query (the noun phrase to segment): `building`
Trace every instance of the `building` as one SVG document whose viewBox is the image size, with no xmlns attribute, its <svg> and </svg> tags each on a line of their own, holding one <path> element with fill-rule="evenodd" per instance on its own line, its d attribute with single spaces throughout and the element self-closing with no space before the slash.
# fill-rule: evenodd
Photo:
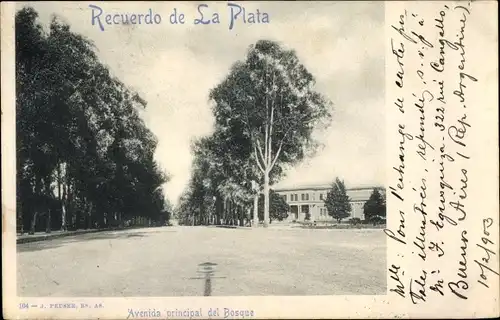
<svg viewBox="0 0 500 320">
<path fill-rule="evenodd" d="M 288 214 L 288 220 L 304 221 L 309 212 L 311 221 L 329 221 L 334 220 L 328 214 L 324 201 L 328 192 L 331 188 L 331 185 L 318 185 L 314 186 L 304 186 L 289 188 L 276 188 L 275 191 L 283 197 L 290 207 L 290 211 Z M 357 218 L 364 220 L 363 208 L 365 203 L 369 198 L 375 187 L 347 188 L 347 194 L 350 198 L 352 210 L 350 216 L 345 220 L 352 218 Z"/>
</svg>

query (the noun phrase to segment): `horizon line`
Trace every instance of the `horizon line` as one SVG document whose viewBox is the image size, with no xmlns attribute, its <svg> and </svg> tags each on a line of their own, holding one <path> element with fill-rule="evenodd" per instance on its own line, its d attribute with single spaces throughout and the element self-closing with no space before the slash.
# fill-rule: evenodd
<svg viewBox="0 0 500 320">
<path fill-rule="evenodd" d="M 311 189 L 315 190 L 324 189 L 331 189 L 332 184 L 303 184 L 305 185 L 300 185 L 285 187 L 271 188 L 269 188 L 274 190 L 275 191 L 289 191 L 298 190 Z M 385 187 L 381 185 L 375 184 L 371 185 L 364 185 L 366 186 L 359 185 L 354 187 L 348 188 L 345 189 L 347 190 L 361 190 L 379 188 L 385 189 Z"/>
</svg>

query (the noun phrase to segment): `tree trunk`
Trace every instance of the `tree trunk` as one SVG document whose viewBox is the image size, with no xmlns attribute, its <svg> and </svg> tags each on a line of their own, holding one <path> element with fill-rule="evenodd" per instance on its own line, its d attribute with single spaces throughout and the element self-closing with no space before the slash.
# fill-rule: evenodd
<svg viewBox="0 0 500 320">
<path fill-rule="evenodd" d="M 229 225 L 228 220 L 229 222 L 228 206 L 228 202 L 227 198 L 224 198 L 224 201 L 223 206 L 224 204 L 223 211 L 223 224 L 225 225 Z"/>
<path fill-rule="evenodd" d="M 78 208 L 75 212 L 75 222 L 76 230 L 81 229 L 83 229 L 84 225 L 83 227 L 81 223 L 82 218 L 81 215 L 82 208 Z"/>
<path fill-rule="evenodd" d="M 232 225 L 233 221 L 231 220 L 233 219 L 232 204 L 231 200 L 229 200 L 228 205 L 228 225 Z"/>
<path fill-rule="evenodd" d="M 31 221 L 30 232 L 28 233 L 33 234 L 35 233 L 35 232 L 37 216 L 38 216 L 38 208 L 37 208 L 40 204 L 40 193 L 41 195 L 40 188 L 40 182 L 39 178 L 36 178 L 35 183 L 35 189 L 34 191 L 35 195 L 37 202 L 36 200 L 34 211 L 35 211 Z"/>
<path fill-rule="evenodd" d="M 47 222 L 46 229 L 46 233 L 51 233 L 51 209 L 49 208 L 47 208 L 48 212 L 47 210 L 47 216 L 46 220 Z"/>
<path fill-rule="evenodd" d="M 239 216 L 239 226 L 244 226 L 244 221 L 243 208 L 240 206 L 238 206 Z"/>
<path fill-rule="evenodd" d="M 216 209 L 215 224 L 220 225 L 221 219 L 221 201 L 220 197 L 217 196 L 216 199 Z"/>
<path fill-rule="evenodd" d="M 47 212 L 46 221 L 46 233 L 51 233 L 51 205 L 50 178 L 50 174 L 49 176 L 44 178 L 44 188 L 46 196 L 45 197 L 45 204 Z"/>
<path fill-rule="evenodd" d="M 229 225 L 234 225 L 234 218 L 233 205 L 232 200 L 229 200 Z"/>
<path fill-rule="evenodd" d="M 88 228 L 88 207 L 87 202 L 85 197 L 82 197 L 81 202 L 81 206 L 82 216 L 83 222 L 82 229 L 87 230 Z"/>
<path fill-rule="evenodd" d="M 269 223 L 269 171 L 265 171 L 267 172 L 264 172 L 264 224 L 263 226 L 267 228 Z"/>
<path fill-rule="evenodd" d="M 228 200 L 226 200 L 226 204 L 225 217 L 225 225 L 230 225 L 231 221 L 229 220 L 231 220 L 230 201 Z"/>
<path fill-rule="evenodd" d="M 71 181 L 69 177 L 69 175 L 67 175 L 66 186 L 66 197 L 65 201 L 66 211 L 66 218 L 70 217 L 71 224 L 73 224 L 76 231 L 77 225 L 78 223 L 76 215 L 75 210 L 73 210 L 73 196 L 71 186 Z"/>
<path fill-rule="evenodd" d="M 60 198 L 61 212 L 61 229 L 62 231 L 66 231 L 67 229 L 66 219 L 67 195 L 67 185 L 66 183 L 62 183 L 62 194 Z"/>
<path fill-rule="evenodd" d="M 233 213 L 234 211 L 233 218 L 233 225 L 238 226 L 239 224 L 239 213 L 238 206 L 235 202 L 234 205 Z"/>
<path fill-rule="evenodd" d="M 221 209 L 220 213 L 221 217 L 221 223 L 220 223 L 222 226 L 225 222 L 225 206 L 226 208 L 225 199 L 226 198 L 222 198 L 221 201 Z"/>
<path fill-rule="evenodd" d="M 118 217 L 119 224 L 117 225 L 119 225 L 119 229 L 123 228 L 122 214 L 123 213 L 119 212 Z"/>
<path fill-rule="evenodd" d="M 238 207 L 234 202 L 233 205 L 233 225 L 238 226 L 239 222 L 238 221 Z"/>
<path fill-rule="evenodd" d="M 205 214 L 206 216 L 205 208 L 205 204 L 202 196 L 202 201 L 198 204 L 200 209 L 199 224 L 200 225 L 204 225 L 205 223 Z"/>
<path fill-rule="evenodd" d="M 92 223 L 92 214 L 93 208 L 92 203 L 89 203 L 88 208 L 88 229 L 92 229 L 93 228 Z"/>
<path fill-rule="evenodd" d="M 63 199 L 62 190 L 62 185 L 61 168 L 61 164 L 58 164 L 57 167 L 57 183 L 58 197 L 61 213 L 61 230 L 64 231 L 64 224 L 65 220 L 64 213 Z"/>
<path fill-rule="evenodd" d="M 258 209 L 259 193 L 256 193 L 255 197 L 254 195 L 253 210 L 253 223 L 254 227 L 258 227 L 259 222 L 258 215 Z"/>
<path fill-rule="evenodd" d="M 35 211 L 35 212 L 32 219 L 31 223 L 30 230 L 29 234 L 33 234 L 35 233 L 36 221 L 38 215 L 38 211 Z"/>
</svg>

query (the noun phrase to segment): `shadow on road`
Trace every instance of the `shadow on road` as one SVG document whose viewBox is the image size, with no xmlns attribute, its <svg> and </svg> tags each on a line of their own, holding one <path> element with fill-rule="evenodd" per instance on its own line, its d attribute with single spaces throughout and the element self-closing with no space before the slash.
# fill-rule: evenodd
<svg viewBox="0 0 500 320">
<path fill-rule="evenodd" d="M 83 242 L 97 240 L 127 239 L 130 238 L 141 238 L 149 236 L 157 232 L 132 232 L 134 233 L 119 231 L 115 231 L 113 232 L 93 233 L 70 236 L 59 238 L 50 239 L 39 241 L 20 244 L 17 244 L 17 252 L 28 252 L 37 251 L 56 248 L 61 247 L 68 244 L 76 242 Z"/>
</svg>

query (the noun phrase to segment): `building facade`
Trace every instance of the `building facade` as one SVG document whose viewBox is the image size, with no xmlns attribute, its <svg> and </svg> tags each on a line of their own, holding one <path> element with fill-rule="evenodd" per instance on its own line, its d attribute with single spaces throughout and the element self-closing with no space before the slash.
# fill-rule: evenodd
<svg viewBox="0 0 500 320">
<path fill-rule="evenodd" d="M 328 213 L 324 200 L 326 200 L 327 194 L 331 188 L 331 185 L 318 185 L 316 186 L 306 186 L 291 188 L 278 188 L 274 190 L 283 197 L 290 207 L 290 211 L 288 214 L 288 220 L 304 221 L 309 213 L 309 221 L 331 221 L 334 219 Z M 375 187 L 363 187 L 361 188 L 351 188 L 346 190 L 348 196 L 349 196 L 352 209 L 351 214 L 346 220 L 353 218 L 357 218 L 364 220 L 363 208 L 365 203 L 369 198 Z"/>
</svg>

